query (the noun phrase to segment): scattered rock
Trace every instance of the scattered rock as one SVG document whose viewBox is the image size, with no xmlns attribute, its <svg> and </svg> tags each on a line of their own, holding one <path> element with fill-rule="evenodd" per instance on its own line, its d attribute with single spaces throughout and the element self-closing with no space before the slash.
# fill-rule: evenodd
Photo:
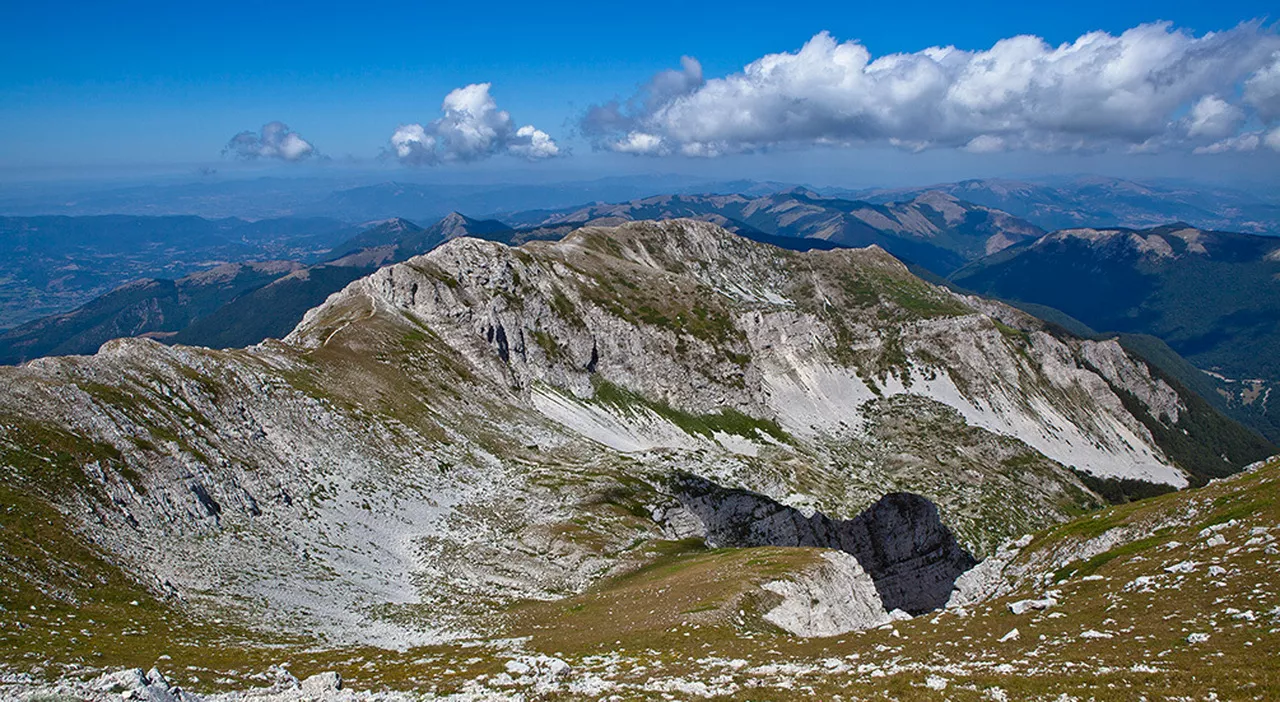
<svg viewBox="0 0 1280 702">
<path fill-rule="evenodd" d="M 313 695 L 320 697 L 332 692 L 341 691 L 343 683 L 341 675 L 336 672 L 328 671 L 311 676 L 302 681 L 300 686 L 302 691 L 306 694 Z"/>
<path fill-rule="evenodd" d="M 1015 615 L 1020 615 L 1033 610 L 1042 611 L 1057 604 L 1057 598 L 1050 596 L 1040 599 L 1029 599 L 1013 602 L 1008 605 L 1010 612 Z"/>
</svg>

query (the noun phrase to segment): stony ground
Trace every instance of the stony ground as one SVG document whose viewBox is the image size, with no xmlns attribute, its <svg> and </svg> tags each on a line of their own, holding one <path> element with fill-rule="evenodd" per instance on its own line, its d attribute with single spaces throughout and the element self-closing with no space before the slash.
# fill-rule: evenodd
<svg viewBox="0 0 1280 702">
<path fill-rule="evenodd" d="M 1280 699 L 1280 460 L 1208 486 L 1109 509 L 1034 535 L 993 581 L 1003 596 L 839 637 L 806 639 L 783 634 L 759 616 L 769 605 L 750 585 L 778 576 L 817 554 L 806 549 L 699 549 L 690 543 L 673 543 L 652 565 L 568 599 L 515 606 L 495 625 L 492 638 L 402 651 L 330 647 L 318 641 L 249 641 L 176 611 L 157 621 L 162 604 L 139 603 L 134 619 L 99 621 L 74 611 L 34 608 L 12 619 L 22 625 L 0 635 L 5 672 L 0 680 L 0 698 L 21 700 L 124 699 L 288 700 L 421 699 L 724 699 L 1181 700 Z M 129 624 L 158 627 L 137 638 L 117 629 Z"/>
</svg>

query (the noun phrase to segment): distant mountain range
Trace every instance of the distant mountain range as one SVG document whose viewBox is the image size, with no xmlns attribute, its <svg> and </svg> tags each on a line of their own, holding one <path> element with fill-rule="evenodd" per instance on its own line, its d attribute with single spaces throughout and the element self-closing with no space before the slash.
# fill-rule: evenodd
<svg viewBox="0 0 1280 702">
<path fill-rule="evenodd" d="M 429 183 L 387 179 L 386 172 L 303 178 L 224 178 L 216 176 L 188 182 L 88 186 L 45 184 L 6 187 L 0 195 L 0 213 L 18 216 L 123 214 L 144 216 L 191 215 L 209 218 L 237 217 L 255 219 L 320 216 L 356 223 L 399 216 L 420 221 L 432 221 L 454 211 L 499 215 L 536 209 L 563 208 L 586 202 L 619 202 L 661 193 L 736 193 L 758 195 L 795 188 L 797 184 L 746 180 L 716 180 L 671 174 L 626 176 L 562 182 L 502 183 Z"/>
<path fill-rule="evenodd" d="M 91 353 L 111 337 L 161 333 L 169 342 L 218 347 L 240 347 L 288 333 L 308 310 L 345 285 L 383 265 L 403 261 L 462 235 L 516 244 L 532 240 L 555 240 L 584 224 L 687 217 L 723 225 L 745 237 L 795 250 L 876 245 L 937 275 L 945 275 L 973 258 L 1043 234 L 1038 228 L 1001 212 L 964 203 L 944 194 L 930 193 L 904 203 L 881 205 L 823 197 L 804 190 L 755 197 L 690 195 L 662 196 L 612 205 L 594 205 L 514 215 L 513 224 L 472 218 L 453 212 L 426 229 L 402 218 L 327 232 L 327 240 L 341 239 L 310 266 L 300 265 L 319 255 L 311 251 L 295 268 L 271 277 L 246 278 L 243 285 L 211 289 L 169 280 L 151 280 L 127 285 L 73 311 L 26 324 L 0 334 L 0 362 L 12 363 L 50 353 Z M 125 218 L 161 228 L 171 218 Z M 193 229 L 218 223 L 191 217 Z M 198 296 L 180 291 L 200 289 Z"/>
<path fill-rule="evenodd" d="M 454 212 L 426 229 L 399 217 L 370 225 L 332 249 L 329 260 L 291 273 L 236 298 L 206 317 L 198 320 L 171 338 L 173 343 L 224 348 L 242 347 L 260 342 L 268 338 L 281 338 L 294 328 L 308 310 L 321 304 L 331 294 L 382 266 L 402 261 L 431 250 L 445 241 L 462 236 L 477 236 L 510 229 L 505 224 L 491 220 L 474 220 Z"/>
<path fill-rule="evenodd" d="M 243 294 L 303 268 L 298 262 L 273 261 L 239 264 L 226 264 L 174 280 L 142 279 L 122 286 L 70 312 L 48 316 L 0 333 L 0 363 L 10 363 L 41 356 L 91 353 L 108 340 L 123 337 L 147 335 L 157 338 L 171 336 Z"/>
<path fill-rule="evenodd" d="M 1037 237 L 1045 233 L 1039 227 L 997 210 L 971 204 L 939 192 L 924 193 L 904 202 L 880 204 L 822 196 L 803 188 L 754 197 L 739 195 L 665 195 L 618 204 L 596 204 L 527 218 L 517 215 L 510 219 L 517 224 L 560 231 L 594 221 L 612 222 L 685 217 L 708 221 L 745 234 L 753 232 L 790 239 L 815 239 L 846 247 L 858 247 L 876 244 L 900 258 L 919 265 L 936 274 L 945 275 L 976 258 Z"/>
<path fill-rule="evenodd" d="M 194 215 L 210 218 L 270 219 L 288 217 L 320 217 L 355 223 L 401 217 L 420 222 L 434 221 L 454 210 L 510 222 L 512 214 L 537 210 L 546 213 L 587 203 L 618 203 L 659 195 L 721 194 L 754 197 L 794 190 L 802 184 L 741 179 L 715 180 L 670 174 L 623 176 L 579 181 L 507 183 L 435 183 L 388 181 L 382 172 L 352 172 L 312 178 L 226 178 L 220 175 L 187 182 L 89 186 L 49 184 L 9 186 L 0 195 L 0 215 Z M 851 189 L 832 186 L 805 186 L 809 191 L 832 197 L 882 204 L 907 201 L 931 191 L 947 193 L 963 201 L 1007 212 L 1046 230 L 1085 226 L 1151 227 L 1182 220 L 1200 228 L 1280 235 L 1280 198 L 1263 188 L 1246 189 L 1169 181 L 1143 182 L 1096 176 L 1068 178 L 1015 180 L 992 178 L 898 188 Z"/>
<path fill-rule="evenodd" d="M 243 267 L 227 281 L 205 286 L 202 276 L 151 279 L 126 285 L 86 305 L 0 333 L 0 362 L 13 363 L 40 355 L 92 352 L 109 338 L 148 334 L 172 343 L 228 348 L 282 337 L 327 296 L 381 266 L 404 261 L 462 235 L 515 245 L 534 240 L 556 240 L 585 225 L 615 225 L 628 221 L 688 218 L 711 222 L 747 238 L 794 250 L 879 246 L 928 279 L 1011 302 L 1082 335 L 1117 333 L 1138 353 L 1168 360 L 1163 367 L 1179 382 L 1205 395 L 1215 406 L 1276 440 L 1280 440 L 1280 396 L 1270 392 L 1280 379 L 1280 271 L 1280 239 L 1208 230 L 1181 223 L 1148 229 L 1071 228 L 1047 234 L 1035 224 L 988 204 L 974 204 L 956 195 L 1003 203 L 1045 221 L 1083 217 L 1084 209 L 1067 210 L 1068 198 L 1079 194 L 1085 208 L 1113 203 L 1106 217 L 1135 218 L 1156 217 L 1141 203 L 1176 195 L 1193 208 L 1193 194 L 1129 184 L 1082 180 L 1054 187 L 999 181 L 968 181 L 929 191 L 891 191 L 909 199 L 885 203 L 826 196 L 801 188 L 755 195 L 663 195 L 610 204 L 600 203 L 515 213 L 502 220 L 473 218 L 454 212 L 425 228 L 401 217 L 339 228 L 334 220 L 214 221 L 191 218 L 57 218 L 66 242 L 83 241 L 95 225 L 130 226 L 143 233 L 170 226 L 169 242 L 199 241 L 209 248 L 238 235 L 240 242 L 269 241 L 277 250 L 295 240 L 314 245 L 292 263 Z M 867 195 L 882 200 L 888 191 Z M 57 238 L 43 243 L 56 249 Z"/>
<path fill-rule="evenodd" d="M 1169 184 L 1146 184 L 1121 179 L 1092 176 L 1047 183 L 1039 183 L 998 179 L 980 179 L 916 188 L 849 191 L 849 195 L 875 202 L 898 201 L 929 192 L 942 192 L 966 201 L 998 209 L 1027 220 L 1048 230 L 1082 227 L 1152 227 L 1179 221 L 1204 229 L 1220 229 L 1259 234 L 1280 235 L 1280 201 L 1228 188 Z"/>
<path fill-rule="evenodd" d="M 151 217 L 114 215 L 83 217 L 46 216 L 24 217 L 0 217 L 0 329 L 54 314 L 63 313 L 124 284 L 142 278 L 162 278 L 173 280 L 224 263 L 286 259 L 304 260 L 330 248 L 349 226 L 339 221 L 325 218 L 291 218 L 254 221 L 177 216 Z"/>
<path fill-rule="evenodd" d="M 454 211 L 425 229 L 403 218 L 394 218 L 367 228 L 332 248 L 333 260 L 372 260 L 379 264 L 404 260 L 412 256 L 429 251 L 445 241 L 462 236 L 481 236 L 510 231 L 512 226 L 496 220 L 476 220 Z"/>
</svg>

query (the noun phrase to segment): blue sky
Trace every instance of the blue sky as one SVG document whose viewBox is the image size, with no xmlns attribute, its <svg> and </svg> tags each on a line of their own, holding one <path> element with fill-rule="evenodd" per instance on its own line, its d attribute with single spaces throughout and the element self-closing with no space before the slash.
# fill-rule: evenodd
<svg viewBox="0 0 1280 702">
<path fill-rule="evenodd" d="M 629 97 L 661 70 L 679 69 L 681 56 L 695 57 L 704 81 L 732 75 L 766 54 L 797 51 L 819 32 L 828 31 L 836 44 L 856 39 L 874 57 L 947 45 L 978 52 L 1019 33 L 1040 36 L 1052 47 L 1098 29 L 1116 35 L 1147 22 L 1166 20 L 1193 37 L 1266 17 L 1274 6 L 1265 2 L 1081 2 L 1064 3 L 720 3 L 347 3 L 309 6 L 256 3 L 9 3 L 0 32 L 0 162 L 7 170 L 154 165 L 228 164 L 221 151 L 233 135 L 281 120 L 334 164 L 409 167 L 372 161 L 400 125 L 419 124 L 443 143 L 448 129 L 436 126 L 446 93 L 473 83 L 491 83 L 488 97 L 511 116 L 510 129 L 531 124 L 557 144 L 556 158 L 537 163 L 513 157 L 514 133 L 488 152 L 498 158 L 453 158 L 449 146 L 431 146 L 423 168 L 484 173 L 531 168 L 579 176 L 629 170 L 734 173 L 763 177 L 812 169 L 838 181 L 843 173 L 873 178 L 876 171 L 999 171 L 1074 170 L 1163 171 L 1170 167 L 1203 172 L 1244 170 L 1270 176 L 1280 152 L 1259 147 L 1247 152 L 1230 144 L 1218 147 L 1225 155 L 1192 159 L 1185 154 L 1135 155 L 1110 147 L 1067 154 L 1044 138 L 971 133 L 921 136 L 926 147 L 886 147 L 893 133 L 844 144 L 853 126 L 791 136 L 765 126 L 745 138 L 714 131 L 690 135 L 688 120 L 643 110 L 614 132 L 584 135 L 583 117 L 591 106 Z M 1265 139 L 1270 124 L 1245 101 L 1234 131 L 1196 142 L 1203 149 L 1254 134 Z M 617 153 L 634 133 L 653 134 L 643 157 Z M 684 154 L 710 145 L 720 158 L 691 158 Z M 689 87 L 675 99 L 708 97 Z M 972 153 L 998 141 L 1000 154 Z M 1189 107 L 1183 104 L 1165 117 L 1180 120 Z"/>
</svg>

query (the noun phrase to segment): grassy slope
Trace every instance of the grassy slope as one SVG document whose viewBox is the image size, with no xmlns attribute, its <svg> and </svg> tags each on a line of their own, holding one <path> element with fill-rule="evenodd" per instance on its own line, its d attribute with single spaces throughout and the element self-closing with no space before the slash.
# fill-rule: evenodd
<svg viewBox="0 0 1280 702">
<path fill-rule="evenodd" d="M 1015 563 L 1031 563 L 1026 583 L 1012 595 L 961 612 L 951 611 L 839 637 L 804 640 L 783 634 L 758 617 L 772 602 L 755 587 L 813 562 L 816 552 L 806 549 L 704 549 L 690 542 L 653 542 L 642 549 L 649 564 L 567 600 L 516 606 L 494 635 L 530 636 L 526 648 L 560 656 L 574 665 L 574 676 L 609 680 L 628 699 L 659 697 L 654 688 L 673 681 L 716 680 L 729 699 L 793 700 L 799 688 L 822 699 L 860 699 L 884 694 L 896 699 L 991 700 L 997 687 L 1013 699 L 1053 699 L 1085 689 L 1097 700 L 1160 699 L 1273 699 L 1280 694 L 1280 666 L 1273 654 L 1280 644 L 1280 557 L 1274 544 L 1280 532 L 1280 460 L 1268 466 L 1196 489 L 1100 511 L 1037 534 Z M 315 642 L 249 641 L 142 593 L 83 545 L 64 543 L 73 553 L 21 547 L 35 542 L 15 528 L 9 515 L 0 534 L 8 558 L 62 570 L 48 555 L 84 563 L 82 574 L 102 578 L 96 588 L 73 587 L 75 604 L 44 594 L 3 592 L 1 666 L 29 669 L 75 662 L 92 666 L 159 665 L 194 689 L 218 689 L 221 676 L 287 660 L 299 676 L 335 668 L 354 686 L 451 691 L 480 676 L 493 676 L 513 654 L 494 647 L 436 646 L 400 652 L 366 648 L 329 649 Z M 1005 604 L 1041 593 L 1031 580 L 1052 572 L 1060 603 L 1046 611 L 1013 615 Z M 1059 564 L 1060 553 L 1115 530 L 1127 534 L 1096 557 Z M 48 523 L 56 545 L 62 537 L 56 514 L 19 502 L 24 523 Z M 1202 528 L 1221 524 L 1226 544 L 1212 545 L 1200 535 Z M 594 699 L 597 695 L 560 691 L 543 699 Z M 1167 572 L 1166 567 L 1187 561 L 1197 564 L 1187 573 Z M 944 693 L 924 686 L 929 678 L 948 682 Z M 1153 577 L 1156 589 L 1144 592 L 1138 577 Z M 1203 643 L 1188 643 L 1190 633 L 1210 634 Z M 1021 633 L 1015 641 L 999 641 L 1014 627 Z"/>
</svg>

